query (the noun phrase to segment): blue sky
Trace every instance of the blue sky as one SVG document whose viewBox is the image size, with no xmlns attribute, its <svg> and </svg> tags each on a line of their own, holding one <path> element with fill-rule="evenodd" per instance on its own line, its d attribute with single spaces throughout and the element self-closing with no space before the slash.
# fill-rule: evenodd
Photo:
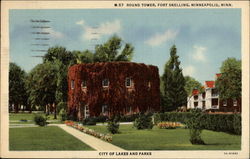
<svg viewBox="0 0 250 159">
<path fill-rule="evenodd" d="M 206 80 L 213 80 L 216 72 L 218 73 L 222 62 L 229 57 L 234 57 L 241 60 L 241 9 L 101 9 L 53 10 L 29 10 L 10 10 L 10 61 L 16 63 L 28 72 L 37 64 L 42 62 L 42 58 L 34 58 L 33 55 L 42 55 L 45 53 L 30 51 L 37 49 L 45 49 L 56 45 L 66 47 L 69 51 L 78 50 L 82 51 L 88 49 L 93 50 L 94 45 L 103 43 L 111 36 L 115 34 L 119 36 L 123 39 L 123 43 L 131 43 L 135 48 L 134 56 L 132 61 L 141 63 L 150 64 L 158 66 L 160 75 L 163 73 L 163 69 L 166 62 L 169 58 L 169 50 L 174 43 L 177 48 L 177 53 L 180 57 L 181 65 L 184 75 L 190 75 L 202 83 Z M 49 27 L 50 35 L 43 35 L 49 37 L 49 46 L 38 46 L 30 45 L 36 43 L 35 35 L 30 32 L 37 31 L 41 31 L 41 29 L 32 29 L 30 19 L 43 19 L 50 20 Z"/>
</svg>

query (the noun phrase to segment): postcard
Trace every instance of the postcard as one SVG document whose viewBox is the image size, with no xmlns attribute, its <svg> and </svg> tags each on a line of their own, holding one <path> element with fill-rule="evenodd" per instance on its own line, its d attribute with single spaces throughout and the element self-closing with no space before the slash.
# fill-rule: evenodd
<svg viewBox="0 0 250 159">
<path fill-rule="evenodd" d="M 100 1 L 1 1 L 1 138 L 0 155 L 4 158 L 243 158 L 249 158 L 249 2 L 245 1 L 236 2 L 232 1 Z"/>
</svg>

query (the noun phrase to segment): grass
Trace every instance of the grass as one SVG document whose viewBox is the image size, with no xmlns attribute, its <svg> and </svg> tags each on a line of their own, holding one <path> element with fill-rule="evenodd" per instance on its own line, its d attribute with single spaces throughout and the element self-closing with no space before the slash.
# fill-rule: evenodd
<svg viewBox="0 0 250 159">
<path fill-rule="evenodd" d="M 155 127 L 151 130 L 139 130 L 135 129 L 132 125 L 120 125 L 120 133 L 113 135 L 113 139 L 112 144 L 116 145 L 127 150 L 241 150 L 241 136 L 233 135 L 221 132 L 217 132 L 206 130 L 202 131 L 202 139 L 205 141 L 206 145 L 192 145 L 189 141 L 189 130 L 180 128 L 176 129 L 160 129 Z M 90 128 L 103 133 L 108 133 L 106 126 L 87 126 Z"/>
<path fill-rule="evenodd" d="M 35 115 L 42 115 L 46 116 L 45 115 L 44 113 L 23 113 L 19 112 L 21 113 L 9 113 L 9 120 L 10 124 L 32 124 L 34 123 L 33 119 L 34 120 Z M 61 119 L 59 115 L 57 115 L 57 119 L 54 119 L 54 115 L 52 114 L 51 114 L 47 117 L 49 117 L 48 120 L 50 120 L 50 123 L 63 123 L 60 121 Z M 19 121 L 24 119 L 29 121 L 25 122 L 20 122 L 22 121 Z"/>
<path fill-rule="evenodd" d="M 79 140 L 73 136 L 69 134 L 60 128 L 55 126 L 50 126 L 48 127 L 41 127 L 19 128 L 10 128 L 9 137 L 10 146 L 9 149 L 12 150 L 93 150 L 93 149 Z"/>
</svg>

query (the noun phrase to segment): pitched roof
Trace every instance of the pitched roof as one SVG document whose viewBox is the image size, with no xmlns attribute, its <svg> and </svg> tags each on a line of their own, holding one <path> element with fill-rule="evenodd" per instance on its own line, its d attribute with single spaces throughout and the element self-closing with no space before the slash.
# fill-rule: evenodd
<svg viewBox="0 0 250 159">
<path fill-rule="evenodd" d="M 198 89 L 194 89 L 192 92 L 192 95 L 195 95 L 199 94 L 199 90 Z"/>
<path fill-rule="evenodd" d="M 219 78 L 221 75 L 221 73 L 217 73 L 216 76 L 216 78 Z"/>
<path fill-rule="evenodd" d="M 215 81 L 205 81 L 206 87 L 210 88 L 214 88 L 215 86 Z"/>
</svg>

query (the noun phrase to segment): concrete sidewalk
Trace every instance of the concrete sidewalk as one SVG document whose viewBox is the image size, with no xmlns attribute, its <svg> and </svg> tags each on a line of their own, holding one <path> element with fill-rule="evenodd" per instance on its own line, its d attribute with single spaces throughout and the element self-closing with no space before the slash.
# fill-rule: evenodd
<svg viewBox="0 0 250 159">
<path fill-rule="evenodd" d="M 10 123 L 9 128 L 18 128 L 31 127 L 38 127 L 38 125 L 32 124 L 11 124 Z"/>
<path fill-rule="evenodd" d="M 92 136 L 84 133 L 71 127 L 67 126 L 64 124 L 50 124 L 51 126 L 53 125 L 57 126 L 61 128 L 65 131 L 72 135 L 81 141 L 93 148 L 97 150 L 98 151 L 125 151 L 125 150 L 121 148 L 111 144 L 102 140 Z"/>
</svg>

